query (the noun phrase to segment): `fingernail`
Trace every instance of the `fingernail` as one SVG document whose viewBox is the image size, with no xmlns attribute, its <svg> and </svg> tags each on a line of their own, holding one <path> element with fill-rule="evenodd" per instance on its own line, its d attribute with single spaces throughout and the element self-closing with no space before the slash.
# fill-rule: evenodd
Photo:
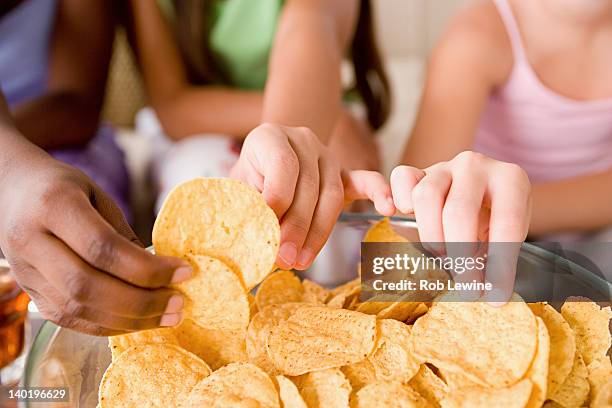
<svg viewBox="0 0 612 408">
<path fill-rule="evenodd" d="M 292 266 L 294 265 L 297 255 L 297 249 L 296 245 L 290 242 L 285 242 L 287 243 L 282 244 L 279 251 L 279 256 L 287 265 Z"/>
<path fill-rule="evenodd" d="M 313 253 L 311 250 L 307 249 L 303 249 L 301 252 L 298 260 L 297 263 L 299 267 L 304 268 L 308 266 L 311 262 L 313 258 Z"/>
<path fill-rule="evenodd" d="M 168 302 L 164 313 L 167 314 L 175 313 L 179 312 L 183 309 L 184 303 L 184 301 L 183 296 L 179 295 L 172 295 Z"/>
<path fill-rule="evenodd" d="M 166 314 L 162 315 L 160 322 L 160 326 L 165 327 L 169 327 L 178 325 L 180 322 L 182 317 L 181 313 L 175 313 L 173 314 Z"/>
<path fill-rule="evenodd" d="M 172 283 L 177 283 L 182 282 L 188 279 L 192 276 L 193 270 L 191 266 L 182 266 L 178 268 L 177 268 L 174 273 L 172 279 Z"/>
</svg>

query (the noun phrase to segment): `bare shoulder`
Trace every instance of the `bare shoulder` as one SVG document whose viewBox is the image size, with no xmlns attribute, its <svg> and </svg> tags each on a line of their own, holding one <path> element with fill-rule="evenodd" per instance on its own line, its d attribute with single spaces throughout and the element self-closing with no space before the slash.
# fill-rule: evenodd
<svg viewBox="0 0 612 408">
<path fill-rule="evenodd" d="M 503 22 L 492 0 L 481 0 L 470 4 L 458 12 L 450 21 L 434 50 L 432 56 L 432 62 L 440 58 L 444 64 L 455 63 L 468 66 L 489 77 L 496 85 L 506 81 L 512 69 L 513 59 L 511 44 Z"/>
</svg>

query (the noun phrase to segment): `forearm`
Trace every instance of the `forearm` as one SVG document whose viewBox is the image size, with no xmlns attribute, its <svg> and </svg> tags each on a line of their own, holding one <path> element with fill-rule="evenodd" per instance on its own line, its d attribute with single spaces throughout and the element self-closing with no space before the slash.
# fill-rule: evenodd
<svg viewBox="0 0 612 408">
<path fill-rule="evenodd" d="M 591 231 L 612 225 L 612 169 L 601 173 L 558 181 L 533 184 L 533 208 L 530 235 L 539 235 L 566 231 L 579 232 Z"/>
<path fill-rule="evenodd" d="M 328 141 L 341 108 L 341 88 L 340 67 L 342 55 L 332 17 L 321 17 L 318 13 L 308 11 L 300 13 L 300 18 L 284 15 L 277 34 L 270 62 L 270 72 L 265 92 L 262 121 L 292 126 L 306 126 L 313 130 L 324 144 Z"/>
<path fill-rule="evenodd" d="M 16 128 L 29 140 L 36 145 L 46 150 L 65 147 L 83 146 L 96 134 L 99 123 L 99 107 L 88 102 L 85 98 L 66 92 L 54 92 L 14 108 L 13 116 Z"/>
<path fill-rule="evenodd" d="M 243 138 L 254 128 L 259 124 L 262 110 L 263 96 L 261 92 L 244 91 L 219 87 L 194 87 L 190 86 L 181 90 L 171 97 L 154 102 L 153 106 L 165 131 L 171 138 L 178 140 L 195 134 L 208 133 L 220 134 Z"/>
</svg>

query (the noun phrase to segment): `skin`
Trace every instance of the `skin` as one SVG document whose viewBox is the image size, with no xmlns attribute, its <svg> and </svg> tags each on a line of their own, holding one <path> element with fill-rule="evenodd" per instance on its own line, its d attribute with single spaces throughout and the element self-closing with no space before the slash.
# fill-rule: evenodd
<svg viewBox="0 0 612 408">
<path fill-rule="evenodd" d="M 510 42 L 500 17 L 492 1 L 480 1 L 459 14 L 451 24 L 432 54 L 424 94 L 416 124 L 402 162 L 420 168 L 451 158 L 473 146 L 475 135 L 484 106 L 492 92 L 507 81 L 514 63 Z M 558 93 L 577 100 L 588 100 L 612 97 L 612 74 L 608 68 L 612 63 L 612 55 L 608 52 L 612 39 L 612 2 L 608 0 L 579 1 L 575 0 L 543 0 L 533 1 L 511 0 L 531 65 L 543 83 Z M 612 169 L 601 173 L 552 182 L 535 183 L 532 190 L 533 206 L 529 234 L 539 235 L 565 231 L 592 231 L 612 224 L 612 209 L 608 204 L 612 198 L 609 186 L 612 181 Z"/>
<path fill-rule="evenodd" d="M 57 15 L 57 23 L 54 30 L 49 62 L 48 91 L 40 97 L 14 107 L 12 112 L 16 127 L 32 142 L 44 149 L 71 147 L 85 145 L 95 134 L 98 126 L 114 35 L 114 16 L 110 2 L 97 0 L 84 4 L 78 0 L 62 0 Z"/>
<path fill-rule="evenodd" d="M 266 92 L 239 89 L 234 87 L 213 85 L 200 86 L 191 84 L 180 52 L 167 19 L 155 2 L 135 1 L 131 2 L 131 34 L 151 104 L 155 110 L 165 131 L 172 139 L 179 140 L 196 134 L 209 133 L 222 134 L 242 139 L 263 121 L 298 126 L 307 125 L 325 142 L 331 139 L 329 145 L 345 168 L 376 170 L 379 165 L 376 145 L 370 127 L 340 106 L 341 92 L 339 73 L 340 63 L 350 40 L 356 17 L 356 1 L 336 0 L 332 2 L 318 2 L 290 1 L 285 4 L 270 63 L 270 75 Z M 294 73 L 301 73 L 312 78 L 309 83 L 319 83 L 317 87 L 305 86 L 304 81 L 295 81 Z M 318 64 L 301 64 L 311 59 L 325 62 Z M 349 13 L 341 12 L 346 6 Z M 337 33 L 342 35 L 341 39 L 336 38 Z M 292 112 L 301 112 L 297 116 Z M 292 46 L 297 42 L 299 47 Z"/>
</svg>

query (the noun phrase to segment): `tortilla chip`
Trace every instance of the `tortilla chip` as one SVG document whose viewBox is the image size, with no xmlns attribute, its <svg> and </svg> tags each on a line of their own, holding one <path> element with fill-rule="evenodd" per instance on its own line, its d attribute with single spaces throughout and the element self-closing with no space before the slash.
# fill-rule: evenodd
<svg viewBox="0 0 612 408">
<path fill-rule="evenodd" d="M 353 392 L 356 392 L 364 386 L 368 384 L 376 381 L 376 373 L 375 368 L 371 361 L 367 358 L 361 361 L 341 367 L 341 370 L 349 381 L 351 385 Z"/>
<path fill-rule="evenodd" d="M 550 340 L 550 351 L 547 387 L 547 396 L 550 397 L 561 385 L 569 375 L 573 366 L 576 347 L 576 343 L 575 336 L 572 330 L 561 314 L 548 304 L 544 303 L 534 303 L 528 305 L 534 314 L 542 319 L 549 334 Z"/>
<path fill-rule="evenodd" d="M 525 377 L 531 381 L 533 385 L 531 395 L 525 408 L 540 408 L 547 398 L 547 388 L 549 372 L 550 338 L 545 323 L 540 317 L 536 317 L 538 328 L 537 349 L 536 354 L 527 372 Z"/>
<path fill-rule="evenodd" d="M 299 278 L 291 271 L 280 270 L 270 275 L 258 286 L 255 298 L 257 303 L 258 309 L 262 309 L 267 306 L 274 304 L 301 302 L 304 292 L 304 288 Z"/>
<path fill-rule="evenodd" d="M 588 375 L 587 369 L 583 359 L 579 351 L 576 351 L 574 363 L 571 372 L 564 382 L 549 398 L 549 399 L 554 401 L 565 407 L 581 407 L 586 401 L 589 395 L 590 387 L 587 379 Z"/>
<path fill-rule="evenodd" d="M 461 372 L 476 383 L 480 382 L 496 388 L 502 388 L 516 383 L 525 375 L 535 355 L 537 344 L 537 325 L 535 317 L 525 303 L 518 301 L 512 301 L 501 307 L 494 307 L 482 302 L 456 302 L 451 294 L 442 297 L 434 304 L 427 314 L 416 321 L 413 327 L 411 339 L 414 355 L 423 362 L 428 362 L 443 370 L 454 373 Z"/>
<path fill-rule="evenodd" d="M 109 348 L 111 349 L 112 361 L 115 361 L 121 353 L 135 345 L 142 344 L 162 343 L 179 344 L 172 328 L 159 328 L 140 331 L 121 335 L 111 336 L 108 338 L 109 342 Z"/>
<path fill-rule="evenodd" d="M 268 356 L 266 348 L 271 329 L 279 324 L 280 321 L 288 319 L 297 309 L 306 305 L 302 303 L 286 303 L 284 304 L 271 305 L 262 309 L 254 316 L 249 325 L 246 337 L 246 350 L 250 362 L 256 365 L 270 375 L 275 375 L 279 374 L 272 361 Z"/>
<path fill-rule="evenodd" d="M 441 378 L 437 376 L 431 368 L 425 364 L 422 364 L 416 375 L 407 383 L 433 406 L 435 407 L 439 407 L 441 402 L 444 398 L 448 391 L 448 386 Z"/>
<path fill-rule="evenodd" d="M 610 306 L 603 308 L 591 301 L 575 301 L 578 299 L 569 299 L 563 305 L 561 309 L 561 313 L 576 335 L 576 345 L 586 365 L 606 355 L 611 345 L 612 340 L 609 323 L 612 316 L 612 312 Z"/>
<path fill-rule="evenodd" d="M 363 239 L 363 242 L 408 242 L 408 240 L 399 234 L 395 232 L 391 226 L 389 218 L 385 218 L 373 225 L 367 232 Z"/>
<path fill-rule="evenodd" d="M 467 407 L 474 408 L 489 408 L 493 407 L 516 408 L 524 408 L 529 400 L 532 389 L 532 384 L 529 380 L 525 379 L 509 387 L 503 388 L 492 388 L 470 387 L 460 389 L 450 393 L 441 401 L 441 408 L 463 408 Z"/>
<path fill-rule="evenodd" d="M 331 292 L 314 282 L 305 278 L 302 283 L 303 284 L 304 292 L 302 302 L 321 305 L 325 304 Z"/>
<path fill-rule="evenodd" d="M 408 385 L 404 385 L 398 382 L 378 381 L 367 385 L 358 391 L 351 399 L 351 408 L 369 408 L 373 407 L 388 408 L 427 408 L 430 406 L 427 401 Z"/>
<path fill-rule="evenodd" d="M 349 398 L 351 391 L 350 383 L 339 369 L 335 368 L 310 372 L 295 378 L 294 381 L 308 407 L 311 408 L 348 408 Z"/>
<path fill-rule="evenodd" d="M 244 284 L 249 290 L 262 281 L 264 277 L 272 271 L 277 254 L 280 240 L 280 228 L 278 220 L 271 208 L 267 206 L 261 194 L 249 186 L 237 180 L 216 178 L 198 178 L 181 184 L 174 188 L 166 199 L 155 222 L 153 230 L 153 243 L 157 254 L 170 256 L 203 255 L 218 258 L 241 275 Z"/>
<path fill-rule="evenodd" d="M 231 395 L 234 401 L 245 401 L 252 406 L 271 408 L 280 408 L 278 393 L 270 377 L 255 365 L 248 363 L 233 363 L 219 369 L 201 381 L 191 390 L 185 406 L 192 407 L 227 406 L 220 403 L 229 403 L 226 396 Z"/>
<path fill-rule="evenodd" d="M 244 330 L 248 327 L 250 311 L 247 296 L 237 275 L 221 261 L 205 256 L 189 256 L 194 269 L 193 277 L 187 281 L 172 286 L 183 293 L 185 297 L 184 317 L 192 320 L 204 328 L 220 330 Z"/>
<path fill-rule="evenodd" d="M 295 384 L 290 380 L 286 377 L 280 375 L 276 377 L 276 381 L 278 386 L 280 399 L 282 403 L 283 408 L 308 408 L 303 398 L 300 394 Z"/>
<path fill-rule="evenodd" d="M 410 380 L 419 370 L 420 366 L 419 362 L 412 354 L 410 347 L 411 330 L 409 326 L 400 321 L 389 319 L 382 319 L 377 322 L 377 329 L 379 333 L 377 342 L 372 353 L 368 358 L 372 363 L 375 369 L 377 379 L 385 381 L 396 381 L 404 383 Z"/>
<path fill-rule="evenodd" d="M 287 320 L 281 321 L 271 330 L 267 345 L 267 351 L 276 368 L 283 374 L 293 376 L 304 374 L 311 371 L 343 366 L 360 361 L 370 354 L 373 348 L 376 337 L 376 322 L 375 317 L 343 309 L 333 309 L 328 307 L 308 305 L 297 309 Z"/>
<path fill-rule="evenodd" d="M 173 329 L 179 345 L 188 351 L 198 356 L 210 366 L 212 370 L 216 370 L 221 367 L 230 363 L 247 361 L 246 347 L 245 342 L 246 330 L 225 330 L 207 329 L 200 326 L 189 319 L 185 319 L 180 325 Z"/>
<path fill-rule="evenodd" d="M 601 397 L 597 397 L 607 388 L 612 388 L 612 364 L 609 357 L 605 356 L 598 359 L 589 364 L 587 368 L 588 374 L 588 379 L 591 389 L 590 391 L 591 401 L 597 400 Z"/>
<path fill-rule="evenodd" d="M 134 346 L 122 353 L 107 369 L 100 384 L 99 395 L 99 403 L 101 408 L 116 407 L 169 407 L 182 406 L 193 387 L 212 372 L 210 368 L 199 358 L 175 345 L 164 343 L 159 344 L 147 344 Z"/>
</svg>

